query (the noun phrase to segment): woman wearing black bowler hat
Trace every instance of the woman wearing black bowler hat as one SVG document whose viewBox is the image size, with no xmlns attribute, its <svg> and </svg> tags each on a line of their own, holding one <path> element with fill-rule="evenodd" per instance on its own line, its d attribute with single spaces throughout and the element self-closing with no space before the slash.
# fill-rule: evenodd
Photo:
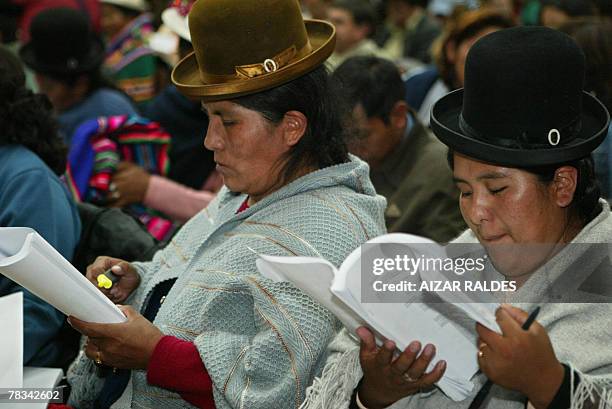
<svg viewBox="0 0 612 409">
<path fill-rule="evenodd" d="M 84 121 L 101 116 L 128 115 L 137 115 L 136 111 L 128 97 L 116 89 L 100 72 L 105 53 L 102 41 L 92 30 L 86 15 L 80 11 L 68 8 L 55 8 L 40 12 L 33 20 L 30 29 L 31 40 L 21 48 L 19 53 L 22 60 L 35 73 L 40 92 L 46 94 L 55 110 L 63 139 L 69 145 L 75 130 Z"/>
<path fill-rule="evenodd" d="M 516 281 L 518 291 L 503 294 L 498 301 L 506 303 L 496 313 L 501 334 L 454 316 L 450 318 L 468 330 L 479 349 L 475 357 L 482 373 L 473 378 L 474 388 L 467 398 L 456 403 L 433 385 L 445 375 L 446 363 L 436 359 L 435 346 L 413 341 L 401 354 L 394 356 L 395 344 L 388 340 L 379 349 L 370 330 L 359 328 L 360 348 L 343 333 L 330 345 L 340 352 L 329 358 L 322 378 L 315 382 L 304 408 L 345 407 L 350 400 L 352 408 L 474 408 L 519 409 L 599 408 L 612 406 L 612 336 L 610 292 L 610 245 L 612 241 L 612 218 L 609 205 L 600 198 L 590 154 L 605 138 L 610 119 L 607 109 L 594 97 L 583 91 L 584 55 L 570 37 L 555 30 L 539 27 L 525 27 L 502 30 L 484 37 L 474 45 L 467 58 L 464 88 L 447 94 L 434 105 L 431 122 L 434 133 L 449 147 L 449 161 L 461 195 L 459 205 L 469 229 L 457 239 L 456 243 L 479 243 L 489 259 L 483 278 Z M 487 378 L 494 383 L 483 403 L 473 404 L 474 398 Z M 527 331 L 521 328 L 536 305 L 541 305 L 540 314 Z"/>
</svg>

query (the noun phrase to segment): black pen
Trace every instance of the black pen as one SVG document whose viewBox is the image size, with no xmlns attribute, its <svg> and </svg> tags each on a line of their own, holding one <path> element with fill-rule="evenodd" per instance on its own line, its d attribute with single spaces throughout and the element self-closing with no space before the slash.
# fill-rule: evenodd
<svg viewBox="0 0 612 409">
<path fill-rule="evenodd" d="M 487 380 L 475 397 L 468 409 L 479 409 L 482 404 L 487 396 L 493 384 L 493 383 L 489 378 Z M 528 330 L 533 322 L 534 322 L 540 310 L 540 306 L 537 306 L 530 314 L 527 319 L 522 326 L 522 330 Z"/>
</svg>

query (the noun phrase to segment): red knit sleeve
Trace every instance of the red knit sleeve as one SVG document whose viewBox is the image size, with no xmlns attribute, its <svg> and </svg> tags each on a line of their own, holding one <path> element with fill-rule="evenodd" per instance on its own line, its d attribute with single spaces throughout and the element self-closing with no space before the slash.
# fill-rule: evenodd
<svg viewBox="0 0 612 409">
<path fill-rule="evenodd" d="M 184 341 L 172 336 L 164 336 L 156 346 L 147 368 L 147 380 L 149 384 L 173 391 L 178 392 L 184 400 L 200 408 L 215 409 L 212 390 L 213 384 L 196 347 L 192 342 Z"/>
</svg>

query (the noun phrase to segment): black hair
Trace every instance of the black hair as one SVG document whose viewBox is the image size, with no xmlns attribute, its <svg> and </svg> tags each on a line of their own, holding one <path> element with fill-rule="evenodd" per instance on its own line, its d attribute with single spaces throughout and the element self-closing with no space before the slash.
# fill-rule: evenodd
<svg viewBox="0 0 612 409">
<path fill-rule="evenodd" d="M 345 10 L 352 16 L 353 20 L 356 25 L 368 25 L 370 28 L 370 32 L 374 31 L 376 24 L 376 10 L 368 0 L 336 0 L 332 2 L 331 7 Z"/>
<path fill-rule="evenodd" d="M 120 88 L 107 77 L 103 73 L 101 67 L 96 67 L 96 68 L 88 72 L 76 75 L 73 74 L 65 76 L 56 74 L 46 73 L 44 75 L 70 87 L 74 87 L 81 77 L 86 77 L 88 80 L 88 86 L 86 95 L 89 95 L 100 89 L 105 88 L 111 89 L 122 93 L 127 96 Z"/>
<path fill-rule="evenodd" d="M 449 44 L 456 49 L 465 41 L 475 36 L 486 28 L 498 27 L 502 29 L 513 27 L 515 24 L 509 17 L 495 10 L 488 8 L 482 8 L 480 9 L 467 11 L 456 15 L 454 19 L 448 21 L 446 25 L 445 32 L 440 39 L 434 46 L 434 52 L 433 52 L 440 77 L 450 89 L 456 89 L 459 85 L 457 81 L 455 69 L 455 62 L 450 60 L 447 54 L 446 48 Z"/>
<path fill-rule="evenodd" d="M 22 145 L 36 154 L 58 175 L 63 174 L 65 170 L 67 150 L 57 131 L 58 127 L 53 116 L 52 107 L 47 97 L 41 94 L 35 94 L 25 87 L 25 75 L 21 63 L 16 56 L 4 47 L 0 47 L 0 126 L 2 130 L 0 134 L 0 146 L 15 144 Z"/>
<path fill-rule="evenodd" d="M 612 113 L 612 20 L 593 18 L 580 18 L 570 20 L 561 27 L 559 29 L 572 37 L 584 52 L 586 64 L 585 83 L 583 88 L 587 91 L 593 93 L 607 108 Z"/>
<path fill-rule="evenodd" d="M 265 118 L 274 124 L 280 123 L 287 112 L 295 110 L 301 112 L 307 119 L 307 127 L 304 134 L 300 140 L 288 153 L 282 171 L 283 182 L 287 183 L 298 175 L 301 170 L 310 167 L 314 167 L 320 169 L 349 161 L 348 152 L 343 136 L 341 117 L 336 99 L 331 89 L 329 74 L 324 66 L 320 66 L 307 74 L 278 87 L 251 95 L 237 98 L 231 101 L 250 110 L 257 111 Z"/>
<path fill-rule="evenodd" d="M 595 174 L 594 163 L 591 155 L 580 159 L 558 164 L 530 167 L 520 167 L 516 169 L 525 171 L 536 176 L 541 183 L 547 185 L 554 180 L 556 171 L 561 167 L 566 166 L 572 167 L 576 169 L 578 173 L 577 183 L 573 198 L 570 204 L 570 212 L 578 218 L 584 226 L 591 221 L 603 210 L 599 199 L 601 195 L 601 191 Z M 454 167 L 454 151 L 449 149 L 447 158 L 451 171 Z"/>
<path fill-rule="evenodd" d="M 390 113 L 397 102 L 405 100 L 405 86 L 398 69 L 391 61 L 376 57 L 366 56 L 364 57 L 353 57 L 348 59 L 335 70 L 332 76 L 338 93 L 342 96 L 343 101 L 347 104 L 349 109 L 354 109 L 358 104 L 362 105 L 368 118 L 378 117 L 382 119 L 385 124 L 389 124 Z"/>
<path fill-rule="evenodd" d="M 6 44 L 14 42 L 17 40 L 18 21 L 22 11 L 21 7 L 13 4 L 7 0 L 0 0 L 0 39 L 2 43 Z"/>
<path fill-rule="evenodd" d="M 590 0 L 541 0 L 541 6 L 540 10 L 548 6 L 557 8 L 562 11 L 570 17 L 578 17 L 593 16 L 597 14 L 597 8 L 594 2 Z M 541 11 L 540 13 L 540 20 L 541 18 Z"/>
<path fill-rule="evenodd" d="M 411 6 L 416 7 L 427 8 L 429 4 L 429 0 L 395 0 L 401 2 L 402 2 Z"/>
</svg>

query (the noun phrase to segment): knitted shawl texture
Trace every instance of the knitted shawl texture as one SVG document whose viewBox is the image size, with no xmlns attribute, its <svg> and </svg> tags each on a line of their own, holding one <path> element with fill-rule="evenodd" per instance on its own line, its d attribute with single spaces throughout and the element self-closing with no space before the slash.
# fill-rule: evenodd
<svg viewBox="0 0 612 409">
<path fill-rule="evenodd" d="M 139 310 L 157 284 L 172 278 L 179 277 L 161 307 L 154 323 L 163 333 L 196 343 L 204 364 L 214 383 L 214 397 L 217 408 L 298 408 L 303 401 L 306 389 L 321 372 L 326 359 L 326 348 L 341 325 L 330 312 L 288 283 L 275 283 L 262 277 L 256 269 L 256 253 L 283 256 L 318 256 L 338 266 L 351 251 L 367 240 L 384 233 L 385 199 L 377 195 L 369 179 L 367 164 L 352 156 L 351 161 L 311 173 L 294 181 L 240 213 L 236 213 L 246 196 L 223 189 L 211 204 L 187 223 L 165 249 L 158 252 L 150 263 L 134 263 L 142 278 L 141 284 L 128 301 Z M 178 394 L 147 384 L 145 371 L 135 370 L 124 394 L 113 406 L 119 408 L 135 407 L 164 408 L 191 407 Z M 70 403 L 80 408 L 90 407 L 100 386 L 91 362 L 81 354 L 69 371 L 69 379 L 73 387 Z"/>
<path fill-rule="evenodd" d="M 612 303 L 542 303 L 538 321 L 546 328 L 558 359 L 572 368 L 572 376 L 579 375 L 581 382 L 572 394 L 572 409 L 603 408 L 612 407 L 612 315 Z M 536 300 L 546 293 L 548 285 L 566 273 L 579 274 L 581 270 L 591 268 L 602 260 L 591 260 L 589 254 L 594 247 L 591 243 L 612 243 L 612 217 L 608 203 L 601 199 L 603 211 L 583 229 L 571 242 L 581 244 L 577 246 L 567 246 L 536 271 L 512 298 L 501 301 L 510 303 L 530 312 L 537 304 L 524 301 Z M 354 389 L 362 376 L 359 360 L 359 345 L 343 329 L 330 345 L 330 354 L 323 373 L 307 391 L 307 398 L 301 409 L 338 409 L 347 408 Z M 475 386 L 468 398 L 460 402 L 454 402 L 438 389 L 410 396 L 391 405 L 389 409 L 466 409 L 486 379 L 481 373 L 473 379 Z M 494 385 L 489 394 L 490 398 L 482 408 L 495 409 L 525 409 L 526 397 L 516 392 Z M 463 314 L 457 314 L 457 309 L 448 304 L 438 304 L 438 309 L 447 311 L 447 316 L 457 324 L 462 331 L 476 342 L 476 333 L 473 321 Z M 477 239 L 470 229 L 452 243 L 477 243 Z M 503 276 L 497 271 L 485 270 L 485 278 L 492 280 L 503 280 Z M 612 256 L 608 246 L 607 255 Z M 608 268 L 607 273 L 612 274 Z"/>
</svg>

